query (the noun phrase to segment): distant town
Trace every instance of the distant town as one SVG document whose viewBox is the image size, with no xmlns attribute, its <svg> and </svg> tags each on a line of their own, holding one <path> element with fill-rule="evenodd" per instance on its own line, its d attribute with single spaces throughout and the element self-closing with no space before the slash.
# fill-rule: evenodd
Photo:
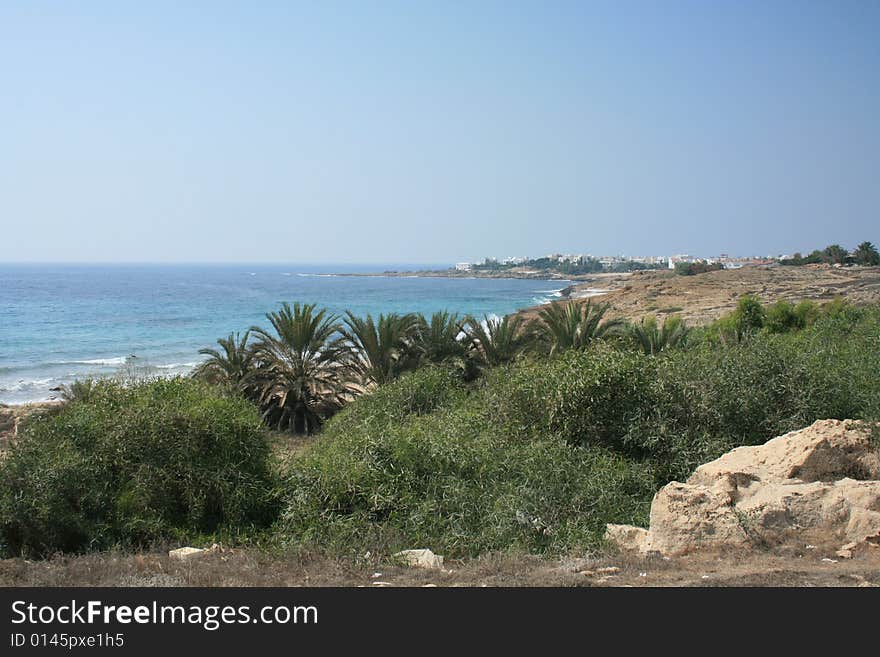
<svg viewBox="0 0 880 657">
<path fill-rule="evenodd" d="M 726 254 L 710 257 L 699 257 L 686 254 L 643 256 L 609 255 L 595 256 L 588 254 L 551 254 L 536 258 L 526 256 L 500 258 L 488 257 L 481 262 L 460 262 L 455 265 L 455 269 L 462 272 L 473 271 L 494 271 L 519 268 L 557 271 L 561 273 L 582 274 L 608 272 L 624 272 L 651 269 L 676 269 L 676 265 L 704 265 L 716 269 L 734 269 L 746 266 L 767 265 L 793 259 L 791 255 L 779 255 L 735 257 Z"/>
</svg>

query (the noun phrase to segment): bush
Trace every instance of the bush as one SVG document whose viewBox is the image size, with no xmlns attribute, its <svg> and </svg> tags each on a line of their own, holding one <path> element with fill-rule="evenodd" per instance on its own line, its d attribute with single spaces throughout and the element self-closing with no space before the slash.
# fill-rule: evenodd
<svg viewBox="0 0 880 657">
<path fill-rule="evenodd" d="M 655 376 L 655 360 L 641 353 L 622 350 L 605 344 L 596 344 L 590 350 L 568 352 L 547 363 L 537 363 L 497 375 L 489 382 L 501 395 L 493 405 L 515 431 L 548 431 L 574 445 L 591 445 L 609 447 L 636 456 L 642 456 L 640 447 L 634 445 L 629 430 L 645 412 L 649 413 L 655 400 L 652 394 L 652 381 Z"/>
<path fill-rule="evenodd" d="M 268 444 L 257 411 L 246 401 L 224 395 L 191 379 L 157 380 L 128 387 L 104 381 L 91 387 L 87 400 L 70 402 L 57 414 L 28 424 L 25 435 L 0 468 L 0 542 L 8 553 L 44 555 L 54 551 L 100 550 L 116 545 L 139 547 L 161 539 L 178 539 L 224 530 L 239 531 L 271 521 L 273 510 Z"/>
<path fill-rule="evenodd" d="M 705 273 L 712 271 L 718 271 L 723 269 L 723 265 L 719 263 L 714 263 L 710 264 L 705 261 L 697 261 L 693 262 L 679 262 L 675 263 L 675 274 L 689 276 Z"/>
<path fill-rule="evenodd" d="M 645 522 L 654 484 L 652 472 L 608 450 L 574 448 L 550 433 L 533 431 L 525 441 L 495 422 L 494 398 L 488 385 L 476 388 L 469 395 L 455 396 L 431 412 L 400 419 L 393 400 L 409 399 L 422 382 L 412 376 L 377 390 L 357 413 L 358 421 L 345 411 L 329 422 L 322 437 L 303 458 L 293 463 L 287 482 L 288 501 L 280 529 L 284 541 L 300 547 L 315 548 L 335 553 L 362 554 L 365 549 L 387 554 L 400 549 L 427 546 L 451 556 L 475 555 L 487 550 L 512 549 L 554 553 L 599 544 L 606 522 Z"/>
</svg>

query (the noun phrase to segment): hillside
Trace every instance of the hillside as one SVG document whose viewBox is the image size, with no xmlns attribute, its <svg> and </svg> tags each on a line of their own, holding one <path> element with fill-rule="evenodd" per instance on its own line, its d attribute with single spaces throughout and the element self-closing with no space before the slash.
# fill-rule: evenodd
<svg viewBox="0 0 880 657">
<path fill-rule="evenodd" d="M 822 301 L 843 297 L 859 304 L 880 301 L 880 267 L 850 267 L 838 268 L 826 265 L 810 265 L 798 267 L 754 267 L 710 272 L 693 276 L 681 276 L 669 271 L 649 271 L 615 275 L 600 275 L 568 288 L 563 292 L 573 299 L 584 298 L 599 290 L 608 290 L 596 298 L 610 304 L 609 316 L 637 320 L 650 313 L 660 317 L 676 313 L 693 325 L 707 323 L 733 310 L 739 297 L 746 294 L 758 295 L 765 304 L 781 300 L 796 301 L 807 299 Z M 534 315 L 537 309 L 529 309 L 525 314 Z"/>
</svg>

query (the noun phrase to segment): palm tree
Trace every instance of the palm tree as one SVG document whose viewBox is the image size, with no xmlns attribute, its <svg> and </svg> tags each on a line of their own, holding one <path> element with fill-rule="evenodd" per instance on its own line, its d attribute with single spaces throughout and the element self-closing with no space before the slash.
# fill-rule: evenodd
<svg viewBox="0 0 880 657">
<path fill-rule="evenodd" d="M 418 328 L 415 346 L 421 361 L 436 363 L 463 358 L 466 354 L 466 345 L 463 339 L 462 324 L 457 314 L 451 314 L 444 311 L 434 313 L 429 320 L 423 315 L 417 315 Z"/>
<path fill-rule="evenodd" d="M 841 264 L 845 263 L 848 256 L 848 251 L 839 244 L 832 244 L 825 248 L 823 252 L 825 261 L 831 264 Z"/>
<path fill-rule="evenodd" d="M 511 361 L 524 350 L 528 336 L 524 328 L 523 318 L 519 315 L 509 315 L 502 318 L 484 316 L 483 322 L 470 316 L 466 319 L 464 328 L 465 338 L 470 348 L 470 355 L 481 366 L 495 366 Z"/>
<path fill-rule="evenodd" d="M 255 377 L 264 418 L 271 425 L 281 430 L 291 430 L 297 433 L 311 433 L 317 430 L 326 418 L 336 411 L 357 393 L 357 388 L 348 380 L 344 366 L 345 347 L 339 334 L 340 328 L 337 315 L 329 315 L 326 309 L 316 310 L 316 305 L 295 303 L 293 309 L 285 302 L 280 310 L 266 315 L 275 333 L 256 327 L 251 329 L 255 336 L 254 353 L 259 362 Z"/>
<path fill-rule="evenodd" d="M 858 264 L 864 265 L 875 266 L 880 265 L 880 253 L 874 245 L 871 242 L 867 241 L 860 244 L 852 254 Z"/>
<path fill-rule="evenodd" d="M 380 314 L 377 323 L 369 313 L 365 318 L 358 317 L 348 311 L 341 332 L 348 344 L 349 352 L 348 366 L 364 385 L 382 385 L 396 378 L 403 372 L 414 367 L 418 360 L 415 348 L 418 326 L 417 316 L 410 314 Z"/>
<path fill-rule="evenodd" d="M 584 349 L 594 340 L 599 339 L 616 332 L 623 323 L 618 319 L 601 322 L 609 307 L 608 305 L 593 305 L 589 299 L 585 305 L 575 301 L 551 304 L 540 311 L 538 320 L 532 323 L 532 329 L 539 339 L 548 346 L 551 354 L 568 349 Z"/>
<path fill-rule="evenodd" d="M 662 327 L 658 326 L 658 322 L 654 316 L 649 316 L 642 319 L 640 323 L 628 326 L 628 334 L 638 347 L 647 355 L 653 355 L 659 353 L 665 349 L 677 347 L 683 344 L 687 337 L 689 330 L 682 319 L 676 316 L 667 317 L 663 323 Z"/>
<path fill-rule="evenodd" d="M 202 348 L 198 353 L 209 357 L 194 369 L 193 375 L 213 384 L 225 385 L 238 390 L 247 394 L 253 392 L 252 386 L 256 362 L 254 351 L 248 343 L 250 336 L 250 331 L 246 331 L 243 335 L 231 332 L 227 338 L 220 338 L 216 341 L 221 349 Z"/>
</svg>

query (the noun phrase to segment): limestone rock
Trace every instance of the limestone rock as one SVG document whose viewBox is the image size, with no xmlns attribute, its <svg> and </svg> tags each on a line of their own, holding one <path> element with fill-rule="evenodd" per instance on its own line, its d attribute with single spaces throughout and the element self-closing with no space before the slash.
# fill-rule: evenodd
<svg viewBox="0 0 880 657">
<path fill-rule="evenodd" d="M 414 549 L 410 550 L 406 550 L 396 553 L 394 556 L 401 559 L 409 566 L 429 569 L 442 569 L 443 565 L 443 557 L 435 554 L 429 549 Z"/>
<path fill-rule="evenodd" d="M 700 466 L 685 483 L 671 482 L 657 493 L 652 503 L 649 529 L 608 524 L 606 538 L 621 548 L 645 553 L 682 554 L 701 549 L 738 549 L 795 542 L 802 544 L 808 538 L 855 543 L 868 540 L 880 534 L 880 457 L 863 426 L 853 421 L 821 420 L 804 429 L 775 438 L 760 446 L 738 448 L 709 463 Z"/>
<path fill-rule="evenodd" d="M 736 448 L 712 462 L 700 466 L 688 480 L 689 484 L 711 486 L 724 477 L 729 478 L 741 494 L 747 494 L 755 482 L 779 482 L 795 478 L 803 482 L 832 481 L 847 477 L 858 479 L 880 479 L 880 457 L 870 441 L 869 433 L 856 422 L 847 420 L 819 420 L 809 427 L 780 436 L 761 445 Z"/>
<path fill-rule="evenodd" d="M 174 560 L 187 561 L 202 556 L 209 551 L 201 548 L 187 547 L 182 547 L 169 551 L 169 557 Z"/>
<path fill-rule="evenodd" d="M 648 530 L 638 527 L 628 525 L 612 524 L 606 525 L 605 540 L 626 550 L 639 551 L 644 551 L 644 546 L 648 534 Z"/>
</svg>

